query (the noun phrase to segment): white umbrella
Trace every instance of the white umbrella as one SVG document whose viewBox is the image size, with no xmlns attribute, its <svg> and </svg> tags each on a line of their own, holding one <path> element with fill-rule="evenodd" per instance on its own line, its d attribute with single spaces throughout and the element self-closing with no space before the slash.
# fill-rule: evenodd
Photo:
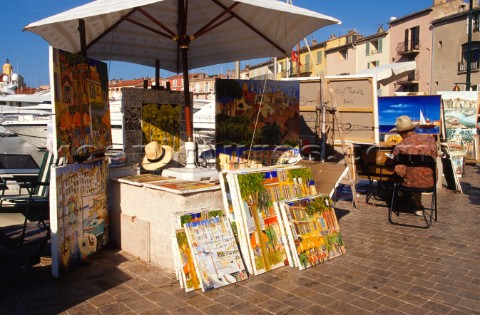
<svg viewBox="0 0 480 315">
<path fill-rule="evenodd" d="M 394 76 L 401 75 L 408 71 L 415 70 L 416 66 L 416 61 L 410 61 L 408 62 L 403 62 L 393 63 L 382 65 L 372 68 L 364 70 L 356 74 L 368 75 L 372 74 L 376 76 L 377 81 L 382 81 L 390 78 Z"/>
<path fill-rule="evenodd" d="M 322 27 L 341 22 L 331 17 L 276 0 L 108 0 L 98 0 L 27 25 L 24 29 L 39 35 L 54 47 L 75 53 L 82 52 L 95 59 L 121 61 L 156 67 L 175 72 L 183 72 L 184 79 L 187 123 L 187 137 L 192 138 L 190 101 L 188 87 L 188 70 L 214 64 L 265 57 L 287 56 L 293 46 L 307 35 Z"/>
</svg>

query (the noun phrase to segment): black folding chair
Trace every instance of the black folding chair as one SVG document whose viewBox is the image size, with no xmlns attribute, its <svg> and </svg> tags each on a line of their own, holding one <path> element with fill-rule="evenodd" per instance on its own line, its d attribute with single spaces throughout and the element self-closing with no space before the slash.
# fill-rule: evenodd
<svg viewBox="0 0 480 315">
<path fill-rule="evenodd" d="M 45 222 L 45 221 L 49 219 L 49 196 L 50 170 L 52 165 L 57 165 L 57 161 L 52 153 L 46 151 L 43 158 L 37 178 L 24 178 L 23 184 L 28 190 L 28 194 L 11 196 L 7 195 L 2 195 L 0 199 L 0 204 L 2 207 L 0 211 L 1 212 L 5 211 L 3 203 L 6 201 L 18 207 L 25 216 L 21 237 L 19 241 L 22 245 L 24 240 L 28 221 L 36 221 L 47 230 L 47 238 L 49 234 L 49 228 Z M 13 180 L 22 181 L 22 176 L 19 176 Z"/>
<path fill-rule="evenodd" d="M 391 202 L 388 213 L 388 219 L 390 223 L 399 225 L 429 228 L 432 224 L 433 220 L 437 221 L 437 197 L 436 193 L 437 171 L 436 159 L 428 155 L 410 154 L 398 154 L 395 158 L 395 165 L 404 165 L 408 167 L 426 167 L 432 169 L 433 179 L 433 186 L 425 188 L 405 187 L 400 180 L 394 184 Z M 403 192 L 404 194 L 413 193 L 431 193 L 431 200 L 430 207 L 427 208 L 417 209 L 422 211 L 422 216 L 427 226 L 418 226 L 410 224 L 400 223 L 393 220 L 393 213 L 398 217 L 400 214 L 398 192 Z"/>
</svg>

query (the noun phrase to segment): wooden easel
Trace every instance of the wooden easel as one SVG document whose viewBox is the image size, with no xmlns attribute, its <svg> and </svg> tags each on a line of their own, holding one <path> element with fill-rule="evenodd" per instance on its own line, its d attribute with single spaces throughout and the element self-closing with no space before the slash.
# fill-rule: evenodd
<svg viewBox="0 0 480 315">
<path fill-rule="evenodd" d="M 341 141 L 342 151 L 344 158 L 345 167 L 349 169 L 341 179 L 340 183 L 350 186 L 352 193 L 352 203 L 355 208 L 359 208 L 359 204 L 355 186 L 355 178 L 354 174 L 355 170 L 353 159 L 353 152 L 349 152 L 345 140 L 342 128 L 343 124 L 340 117 L 337 114 L 337 104 L 334 90 L 330 87 L 329 92 L 329 97 L 327 97 L 327 86 L 323 72 L 320 73 L 321 83 L 321 115 L 322 119 L 321 126 L 322 143 L 321 152 L 321 162 L 325 161 L 325 146 L 327 139 L 327 133 L 325 127 L 325 121 L 327 112 L 332 116 L 332 124 L 331 131 L 333 135 L 337 129 Z M 328 99 L 330 99 L 331 106 L 328 107 L 329 103 Z"/>
</svg>

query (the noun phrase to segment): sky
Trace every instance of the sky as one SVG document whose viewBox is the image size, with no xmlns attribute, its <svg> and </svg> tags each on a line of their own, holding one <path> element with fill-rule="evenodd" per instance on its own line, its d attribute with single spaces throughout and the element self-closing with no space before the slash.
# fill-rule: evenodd
<svg viewBox="0 0 480 315">
<path fill-rule="evenodd" d="M 0 42 L 0 66 L 8 59 L 14 68 L 14 72 L 23 76 L 27 86 L 36 87 L 43 85 L 49 85 L 49 74 L 48 43 L 36 34 L 22 31 L 23 27 L 31 23 L 92 1 L 92 0 L 0 0 L 2 10 L 1 11 L 0 27 L 1 31 Z M 330 25 L 319 30 L 306 38 L 310 42 L 313 37 L 319 42 L 327 40 L 333 33 L 337 36 L 346 34 L 350 30 L 354 29 L 362 35 L 367 36 L 374 34 L 379 25 L 383 25 L 384 29 L 388 29 L 388 23 L 391 17 L 401 17 L 432 6 L 433 0 L 406 0 L 396 1 L 374 0 L 292 0 L 294 5 L 334 17 L 342 21 L 342 25 Z M 154 68 L 117 62 L 108 62 L 110 79 L 131 79 L 155 76 Z M 209 74 L 226 73 L 226 70 L 234 70 L 234 64 L 230 63 L 191 70 L 190 72 L 199 72 L 203 70 Z M 256 64 L 264 60 L 241 61 L 242 70 L 246 64 Z M 169 77 L 175 73 L 160 70 L 160 77 Z"/>
</svg>

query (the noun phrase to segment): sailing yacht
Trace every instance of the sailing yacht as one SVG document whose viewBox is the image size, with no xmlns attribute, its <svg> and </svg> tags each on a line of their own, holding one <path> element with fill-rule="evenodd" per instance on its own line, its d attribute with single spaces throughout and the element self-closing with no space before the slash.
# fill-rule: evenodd
<svg viewBox="0 0 480 315">
<path fill-rule="evenodd" d="M 418 128 L 420 128 L 429 129 L 435 127 L 435 126 L 436 125 L 427 118 L 426 120 L 423 114 L 422 110 L 420 110 L 420 118 Z"/>
</svg>

